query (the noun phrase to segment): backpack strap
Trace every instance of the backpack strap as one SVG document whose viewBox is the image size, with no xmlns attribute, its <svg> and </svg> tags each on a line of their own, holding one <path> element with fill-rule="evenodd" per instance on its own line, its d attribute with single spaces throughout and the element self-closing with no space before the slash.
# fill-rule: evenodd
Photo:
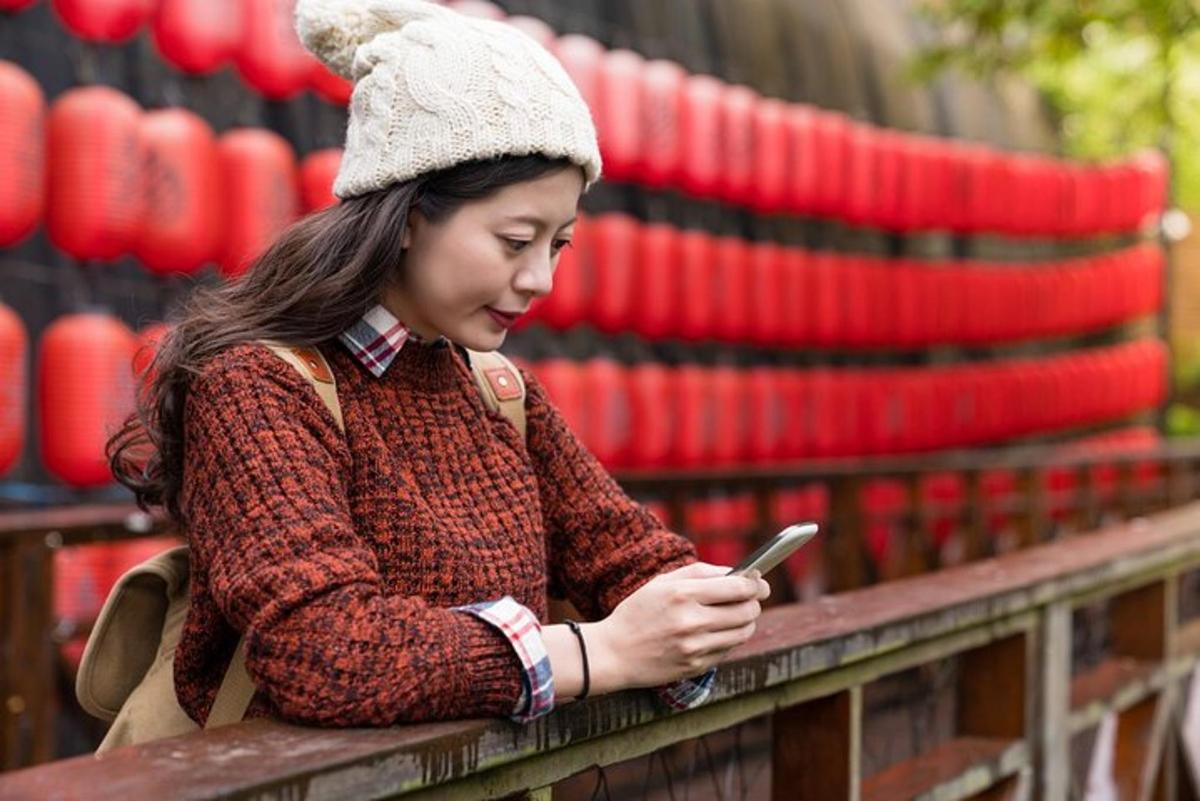
<svg viewBox="0 0 1200 801">
<path fill-rule="evenodd" d="M 246 642 L 244 635 L 239 640 L 228 668 L 211 707 L 205 725 L 205 729 L 237 722 L 243 719 L 256 691 L 245 665 Z M 344 432 L 344 422 L 333 373 L 320 350 L 311 346 L 292 346 L 266 341 L 259 341 L 277 356 L 293 366 L 310 383 L 334 418 L 340 431 Z"/>
<path fill-rule="evenodd" d="M 258 342 L 269 349 L 277 356 L 290 364 L 307 379 L 330 412 L 344 435 L 345 429 L 341 406 L 337 395 L 336 380 L 332 371 L 320 350 L 314 346 L 292 346 L 265 340 Z"/>
<path fill-rule="evenodd" d="M 505 356 L 497 351 L 483 352 L 466 349 L 472 370 L 479 391 L 488 407 L 505 415 L 516 428 L 523 440 L 526 436 L 526 418 L 525 409 L 526 389 L 524 381 L 518 368 Z"/>
</svg>

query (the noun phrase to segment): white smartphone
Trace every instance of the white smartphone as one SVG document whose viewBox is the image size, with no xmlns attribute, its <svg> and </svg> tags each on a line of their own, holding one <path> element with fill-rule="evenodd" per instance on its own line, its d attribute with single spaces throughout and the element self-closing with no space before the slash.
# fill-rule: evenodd
<svg viewBox="0 0 1200 801">
<path fill-rule="evenodd" d="M 777 534 L 746 558 L 727 575 L 741 575 L 756 569 L 764 576 L 817 534 L 819 529 L 818 524 L 813 521 L 789 526 Z"/>
</svg>

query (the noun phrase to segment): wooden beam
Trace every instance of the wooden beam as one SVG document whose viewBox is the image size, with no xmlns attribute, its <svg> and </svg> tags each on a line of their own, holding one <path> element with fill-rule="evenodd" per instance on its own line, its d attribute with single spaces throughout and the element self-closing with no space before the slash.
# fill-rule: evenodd
<svg viewBox="0 0 1200 801">
<path fill-rule="evenodd" d="M 858 801 L 860 794 L 862 705 L 862 686 L 856 686 L 833 695 L 779 710 L 773 715 L 772 798 L 777 801 Z"/>
<path fill-rule="evenodd" d="M 8 770 L 49 761 L 54 755 L 54 688 L 55 666 L 53 645 L 49 635 L 53 627 L 52 614 L 53 575 L 51 553 L 41 540 L 0 538 L 0 770 Z"/>
</svg>

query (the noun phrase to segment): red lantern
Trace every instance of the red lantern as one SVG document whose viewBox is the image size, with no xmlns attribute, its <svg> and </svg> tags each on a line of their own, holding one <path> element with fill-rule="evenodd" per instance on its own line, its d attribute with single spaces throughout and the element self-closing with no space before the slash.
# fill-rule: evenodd
<svg viewBox="0 0 1200 801">
<path fill-rule="evenodd" d="M 642 103 L 642 75 L 647 62 L 639 55 L 629 50 L 613 50 L 606 53 L 600 64 L 598 81 L 599 103 L 596 124 L 599 145 L 603 156 L 604 169 L 609 178 L 616 180 L 636 180 L 641 165 L 644 134 L 641 115 Z"/>
<path fill-rule="evenodd" d="M 652 187 L 672 186 L 676 181 L 681 151 L 681 118 L 683 98 L 682 88 L 687 75 L 682 67 L 672 61 L 654 60 L 647 63 L 642 71 L 642 135 L 644 139 L 642 150 L 642 163 L 638 178 L 639 182 Z"/>
<path fill-rule="evenodd" d="M 60 318 L 46 330 L 41 341 L 37 366 L 38 378 L 40 452 L 47 470 L 61 480 L 75 487 L 94 487 L 110 483 L 111 475 L 104 451 L 107 440 L 133 410 L 134 388 L 132 361 L 138 345 L 134 333 L 118 320 L 102 313 L 85 313 Z"/>
<path fill-rule="evenodd" d="M 147 113 L 142 119 L 142 139 L 147 151 L 144 174 L 146 190 L 146 206 L 135 255 L 153 273 L 191 273 L 216 257 L 221 237 L 221 208 L 223 201 L 215 137 L 207 123 L 197 115 L 182 109 L 167 109 Z"/>
<path fill-rule="evenodd" d="M 554 275 L 553 289 L 550 294 L 537 302 L 530 316 L 557 330 L 564 330 L 574 327 L 584 320 L 592 290 L 591 256 L 583 257 L 591 250 L 591 220 L 580 213 L 576 220 L 572 242 L 572 246 L 561 251 Z"/>
<path fill-rule="evenodd" d="M 0 476 L 10 470 L 20 457 L 24 447 L 26 421 L 27 379 L 26 353 L 29 339 L 20 317 L 10 307 L 0 304 Z"/>
<path fill-rule="evenodd" d="M 584 389 L 580 368 L 577 363 L 564 359 L 549 359 L 533 364 L 530 371 L 545 390 L 553 405 L 557 409 L 568 426 L 582 442 L 586 442 L 588 437 L 587 416 L 585 408 Z"/>
<path fill-rule="evenodd" d="M 102 85 L 69 90 L 53 102 L 48 121 L 48 146 L 47 231 L 53 244 L 77 258 L 109 260 L 127 253 L 138 239 L 144 206 L 142 171 L 144 153 L 140 132 L 142 110 L 128 97 Z"/>
<path fill-rule="evenodd" d="M 589 449 L 606 468 L 612 469 L 626 466 L 631 429 L 631 412 L 624 368 L 616 362 L 606 358 L 591 359 L 580 367 L 580 374 L 584 389 L 584 406 L 587 416 L 587 428 L 588 436 L 585 441 Z"/>
<path fill-rule="evenodd" d="M 700 197 L 714 197 L 722 181 L 722 168 L 724 153 L 720 136 L 722 116 L 722 100 L 726 86 L 718 79 L 705 75 L 691 75 L 685 80 L 682 91 L 683 97 L 680 114 L 680 137 L 681 145 L 680 168 L 681 187 L 684 191 Z"/>
<path fill-rule="evenodd" d="M 119 43 L 130 39 L 149 19 L 154 9 L 154 0 L 53 0 L 52 7 L 68 28 L 80 38 L 93 42 Z"/>
<path fill-rule="evenodd" d="M 313 71 L 313 57 L 306 51 L 296 35 L 293 22 L 294 0 L 242 0 L 241 38 L 233 56 L 239 72 L 249 85 L 268 99 L 281 100 L 291 98 L 306 86 Z"/>
<path fill-rule="evenodd" d="M 228 277 L 240 276 L 282 230 L 294 220 L 298 204 L 297 191 L 297 169 L 294 155 L 287 141 L 270 131 L 259 129 L 236 129 L 223 134 L 218 141 L 218 151 L 225 194 L 225 247 L 219 259 L 221 270 Z"/>
<path fill-rule="evenodd" d="M 658 363 L 644 363 L 631 367 L 626 371 L 630 412 L 630 429 L 628 464 L 633 467 L 650 468 L 667 466 L 672 449 L 672 398 L 671 377 L 669 369 Z"/>
<path fill-rule="evenodd" d="M 311 153 L 305 157 L 300 166 L 300 189 L 303 212 L 308 213 L 328 207 L 338 202 L 338 198 L 333 193 L 333 184 L 340 166 L 343 151 L 339 148 L 328 148 Z"/>
<path fill-rule="evenodd" d="M 633 307 L 636 283 L 636 266 L 639 226 L 635 219 L 625 214 L 605 214 L 593 219 L 589 235 L 590 253 L 594 283 L 590 308 L 590 318 L 598 329 L 606 333 L 616 333 L 628 327 Z"/>
<path fill-rule="evenodd" d="M 18 242 L 34 230 L 43 212 L 45 197 L 45 100 L 38 83 L 26 72 L 11 62 L 0 61 L 0 173 L 6 177 L 0 183 L 0 247 Z"/>
<path fill-rule="evenodd" d="M 513 15 L 504 20 L 509 24 L 528 35 L 548 50 L 552 48 L 556 37 L 555 30 L 539 18 L 523 15 Z"/>
<path fill-rule="evenodd" d="M 634 294 L 631 326 L 635 332 L 649 339 L 660 339 L 673 335 L 675 313 L 673 300 L 676 296 L 677 272 L 680 266 L 678 257 L 679 231 L 672 226 L 660 222 L 641 225 L 638 240 L 638 252 L 635 259 L 635 272 L 640 276 L 638 292 Z"/>
<path fill-rule="evenodd" d="M 312 72 L 309 77 L 309 85 L 312 90 L 329 103 L 340 106 L 346 106 L 351 98 L 354 86 L 352 82 L 331 71 L 322 62 L 314 60 Z"/>
<path fill-rule="evenodd" d="M 719 125 L 723 159 L 718 190 L 722 199 L 733 204 L 744 204 L 752 201 L 754 170 L 754 142 L 756 107 L 760 99 L 759 95 L 748 87 L 740 85 L 726 86 L 720 102 L 721 114 Z"/>
<path fill-rule="evenodd" d="M 208 74 L 218 69 L 232 58 L 241 37 L 241 17 L 235 0 L 160 0 L 151 25 L 152 39 L 158 51 L 168 63 L 189 74 Z"/>
<path fill-rule="evenodd" d="M 552 51 L 576 85 L 582 97 L 592 111 L 593 117 L 597 116 L 599 109 L 599 71 L 606 52 L 604 47 L 598 42 L 588 37 L 576 34 L 569 34 L 558 38 L 554 43 Z"/>
<path fill-rule="evenodd" d="M 487 0 L 453 0 L 453 2 L 447 3 L 448 7 L 464 15 L 499 21 L 505 19 L 506 13 L 498 6 Z"/>
</svg>

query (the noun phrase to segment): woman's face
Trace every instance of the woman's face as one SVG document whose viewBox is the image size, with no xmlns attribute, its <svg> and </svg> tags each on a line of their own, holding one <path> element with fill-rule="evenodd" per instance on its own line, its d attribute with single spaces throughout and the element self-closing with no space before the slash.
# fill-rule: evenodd
<svg viewBox="0 0 1200 801">
<path fill-rule="evenodd" d="M 527 311 L 533 301 L 551 292 L 552 278 L 561 251 L 572 239 L 577 207 L 583 188 L 583 176 L 578 168 L 566 167 L 536 179 L 511 185 L 481 200 L 468 202 L 442 221 L 434 224 L 418 213 L 411 214 L 405 234 L 405 261 L 394 285 L 387 291 L 383 304 L 415 333 L 431 339 L 441 335 L 472 350 L 488 351 L 497 349 L 505 340 L 507 329 L 504 318 L 497 319 L 490 311 L 519 315 Z"/>
</svg>

